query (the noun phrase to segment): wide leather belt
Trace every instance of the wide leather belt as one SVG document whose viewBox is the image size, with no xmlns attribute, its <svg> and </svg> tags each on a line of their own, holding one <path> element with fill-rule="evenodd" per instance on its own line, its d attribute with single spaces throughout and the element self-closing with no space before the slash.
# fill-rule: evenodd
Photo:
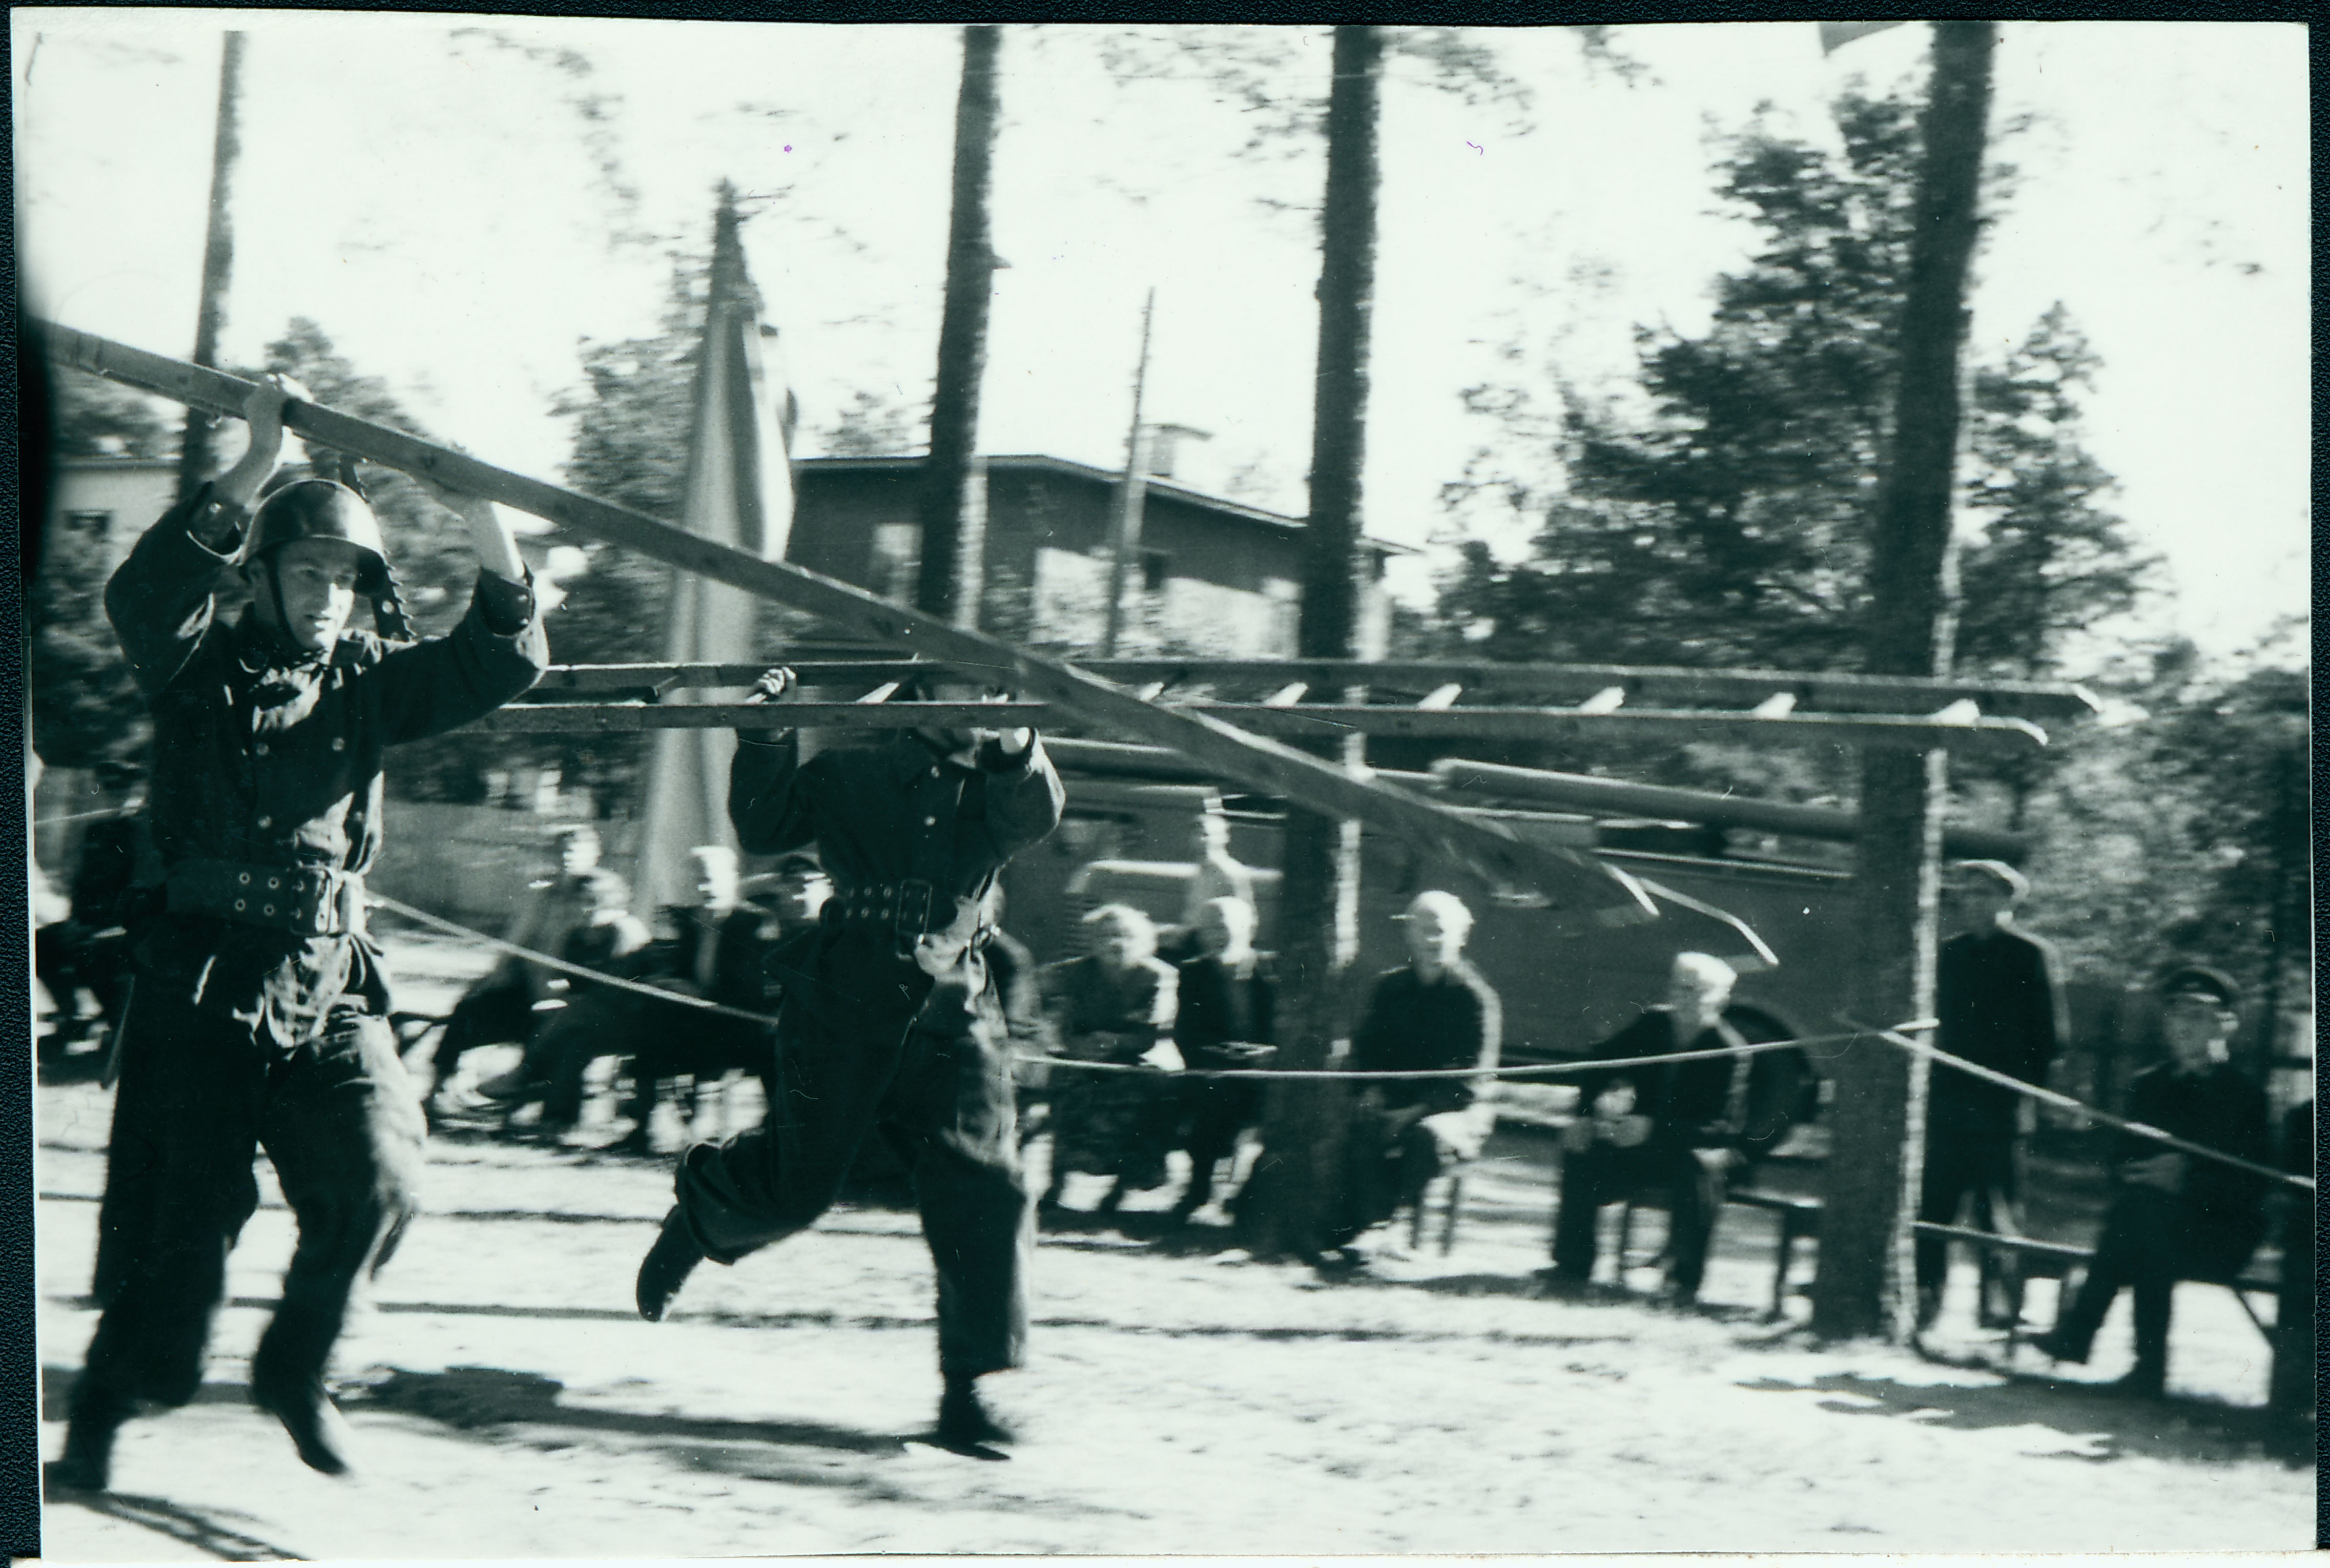
<svg viewBox="0 0 2330 1568">
<path fill-rule="evenodd" d="M 170 866 L 166 882 L 166 908 L 172 913 L 219 919 L 305 936 L 361 934 L 365 928 L 364 881 L 360 875 L 327 867 L 297 867 L 206 858 L 188 858 Z"/>
<path fill-rule="evenodd" d="M 877 930 L 895 936 L 902 945 L 912 945 L 916 938 L 929 931 L 943 930 L 953 922 L 956 912 L 952 898 L 941 899 L 932 883 L 920 879 L 906 879 L 897 883 L 863 883 L 838 888 L 820 908 L 820 921 L 826 925 L 846 930 Z"/>
</svg>

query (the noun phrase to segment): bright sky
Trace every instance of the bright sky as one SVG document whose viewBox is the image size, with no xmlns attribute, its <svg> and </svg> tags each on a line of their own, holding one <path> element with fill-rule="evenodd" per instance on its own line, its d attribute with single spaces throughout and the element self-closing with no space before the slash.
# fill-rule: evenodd
<svg viewBox="0 0 2330 1568">
<path fill-rule="evenodd" d="M 939 314 L 960 39 L 952 28 L 35 7 L 13 11 L 20 244 L 33 306 L 71 326 L 180 355 L 192 343 L 223 29 L 248 32 L 225 358 L 248 360 L 296 314 L 308 316 L 437 431 L 507 467 L 554 477 L 568 440 L 551 402 L 580 380 L 577 344 L 652 328 L 672 249 L 706 250 L 716 181 L 760 197 L 745 241 L 812 433 L 862 389 L 913 403 L 926 398 Z M 2224 652 L 2308 605 L 2308 142 L 2305 30 L 2297 24 L 2018 24 L 2002 28 L 1992 154 L 2022 176 L 1977 260 L 1976 346 L 2001 350 L 2061 298 L 2106 361 L 2089 406 L 2091 449 L 2123 482 L 2114 505 L 2170 566 L 2175 625 Z M 1714 274 L 1742 260 L 1748 231 L 1712 210 L 1708 137 L 1767 100 L 1799 135 L 1827 137 L 1826 100 L 1856 74 L 1878 88 L 1922 81 L 1927 30 L 1902 26 L 1823 58 L 1810 23 L 1621 27 L 1615 42 L 1649 69 L 1637 82 L 1588 68 L 1566 32 L 1482 32 L 1535 97 L 1525 116 L 1435 90 L 1415 62 L 1395 61 L 1384 89 L 1384 179 L 1366 507 L 1370 533 L 1421 545 L 1449 534 L 1438 491 L 1493 432 L 1461 410 L 1461 389 L 1492 378 L 1609 385 L 1627 370 L 1636 323 L 1703 324 Z M 993 212 L 999 272 L 980 430 L 982 449 L 1121 463 L 1144 291 L 1159 297 L 1147 414 L 1212 431 L 1181 472 L 1213 488 L 1245 468 L 1258 501 L 1299 514 L 1308 458 L 1317 257 L 1308 210 L 1324 175 L 1315 137 L 1236 157 L 1250 124 L 1176 52 L 1162 80 L 1115 86 L 1101 65 L 1099 29 L 1008 29 Z M 1323 91 L 1325 33 L 1289 30 L 1286 90 Z"/>
</svg>

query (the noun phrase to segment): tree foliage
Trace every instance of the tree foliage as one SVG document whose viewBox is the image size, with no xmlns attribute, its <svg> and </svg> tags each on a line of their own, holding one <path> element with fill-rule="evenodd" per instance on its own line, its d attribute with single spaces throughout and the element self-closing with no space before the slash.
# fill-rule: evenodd
<svg viewBox="0 0 2330 1568">
<path fill-rule="evenodd" d="M 1530 561 L 1506 566 L 1475 544 L 1444 597 L 1444 609 L 1489 656 L 1825 668 L 1850 666 L 1858 649 L 1870 508 L 1886 441 L 1893 356 L 1890 343 L 1906 276 L 1908 207 L 1918 142 L 1912 107 L 1895 100 L 1846 94 L 1835 107 L 1842 149 L 1837 156 L 1773 133 L 1761 118 L 1729 141 L 1718 165 L 1720 194 L 1753 222 L 1764 242 L 1746 271 L 1719 277 L 1711 326 L 1699 338 L 1643 327 L 1637 335 L 1646 419 L 1567 391 L 1559 417 L 1545 420 L 1527 388 L 1478 387 L 1469 400 L 1526 441 L 1551 438 L 1559 477 L 1517 478 L 1485 454 L 1445 496 L 1459 512 L 1490 500 L 1543 520 Z"/>
<path fill-rule="evenodd" d="M 2141 981 L 2174 961 L 2206 961 L 2231 972 L 2260 1010 L 2285 1015 L 2304 1006 L 2311 974 L 2309 825 L 2309 679 L 2301 662 L 2274 649 L 2229 668 L 2211 666 L 2189 642 L 2175 640 L 2155 649 L 2134 676 L 2101 684 L 2107 695 L 2144 716 L 2135 722 L 2071 730 L 2058 741 L 2064 753 L 2032 801 L 2029 826 L 2041 850 L 2032 869 L 2043 895 L 2033 900 L 2028 923 L 2060 944 L 2077 971 Z"/>
</svg>

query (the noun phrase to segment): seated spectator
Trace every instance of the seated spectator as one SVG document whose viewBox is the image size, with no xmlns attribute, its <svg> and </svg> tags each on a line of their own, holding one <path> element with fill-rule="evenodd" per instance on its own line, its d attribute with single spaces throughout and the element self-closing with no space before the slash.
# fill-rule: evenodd
<svg viewBox="0 0 2330 1568">
<path fill-rule="evenodd" d="M 432 1054 L 431 1087 L 423 1103 L 432 1127 L 438 1123 L 440 1098 L 466 1053 L 478 1046 L 529 1040 L 541 1018 L 538 1005 L 563 996 L 563 978 L 543 965 L 507 955 L 466 991 L 446 1021 Z M 592 905 L 586 881 L 598 868 L 602 847 L 597 830 L 587 823 L 566 823 L 548 830 L 554 863 L 529 884 L 532 895 L 507 930 L 506 941 L 556 956 L 573 930 L 588 920 Z"/>
<path fill-rule="evenodd" d="M 652 985 L 747 1012 L 763 1011 L 762 961 L 769 947 L 784 933 L 781 917 L 769 934 L 769 912 L 741 901 L 737 855 L 725 845 L 708 845 L 689 852 L 697 874 L 695 902 L 664 910 L 665 921 L 676 935 L 651 947 L 639 976 Z M 774 1061 L 771 1029 L 729 1015 L 661 1007 L 633 993 L 632 1038 L 627 1043 L 601 1042 L 592 1054 L 627 1053 L 632 1058 L 633 1094 L 626 1111 L 635 1125 L 616 1148 L 628 1152 L 649 1151 L 649 1125 L 663 1079 L 688 1078 L 686 1110 L 692 1124 L 699 1091 L 739 1071 L 759 1072 Z M 557 1068 L 562 1084 L 571 1073 L 579 1113 L 579 1088 L 587 1060 L 579 1064 L 571 1056 Z M 564 1089 L 555 1099 L 563 1109 L 568 1098 Z"/>
<path fill-rule="evenodd" d="M 1176 1044 L 1189 1069 L 1234 1069 L 1261 1065 L 1271 1055 L 1274 1034 L 1274 984 L 1267 961 L 1252 946 L 1256 913 L 1246 899 L 1228 895 L 1211 898 L 1200 908 L 1195 925 L 1202 952 L 1179 965 Z M 1239 1134 L 1259 1119 L 1262 1084 L 1257 1081 L 1191 1078 L 1183 1085 L 1181 1144 L 1192 1163 L 1189 1185 L 1170 1213 L 1174 1223 L 1184 1223 L 1209 1201 L 1218 1162 L 1236 1156 Z"/>
<path fill-rule="evenodd" d="M 1579 1290 L 1590 1280 L 1598 1252 L 1597 1215 L 1600 1207 L 1649 1189 L 1660 1193 L 1670 1215 L 1669 1297 L 1680 1306 L 1696 1301 L 1729 1174 L 1748 1162 L 1751 1148 L 1749 1106 L 1755 1058 L 1742 1055 L 1586 1074 L 1578 1081 L 1579 1118 L 1565 1129 L 1549 1280 L 1556 1289 Z M 1741 1047 L 1747 1043 L 1722 1017 L 1737 976 L 1729 965 L 1708 954 L 1685 952 L 1673 961 L 1667 1000 L 1593 1049 L 1588 1060 L 1617 1060 Z M 1776 1142 L 1781 1129 L 1767 1129 L 1765 1138 Z"/>
<path fill-rule="evenodd" d="M 137 817 L 119 814 L 93 822 L 83 835 L 68 898 L 58 899 L 45 874 L 32 867 L 34 971 L 54 1004 L 56 1028 L 43 1044 L 48 1053 L 59 1052 L 99 1023 L 109 1029 L 120 1015 L 131 968 L 125 927 L 136 916 L 134 890 L 142 829 Z M 80 997 L 85 989 L 97 1004 L 94 1015 L 82 1014 Z"/>
<path fill-rule="evenodd" d="M 1157 931 L 1146 914 L 1128 905 L 1109 903 L 1084 917 L 1094 932 L 1094 951 L 1047 968 L 1045 985 L 1065 1059 L 1129 1065 L 1161 1063 L 1158 1051 L 1174 1028 L 1179 977 L 1155 956 Z M 1067 1175 L 1076 1172 L 1110 1176 L 1115 1180 L 1095 1212 L 1113 1213 L 1128 1193 L 1156 1187 L 1164 1180 L 1177 1102 L 1156 1075 L 1070 1071 L 1053 1072 L 1051 1176 L 1038 1207 L 1057 1211 Z"/>
<path fill-rule="evenodd" d="M 2114 1154 L 2114 1191 L 2085 1280 L 2052 1329 L 2032 1344 L 2058 1362 L 2086 1363 L 2096 1334 L 2121 1289 L 2130 1288 L 2134 1302 L 2136 1366 L 2116 1387 L 2138 1397 L 2159 1397 L 2164 1391 L 2173 1288 L 2178 1280 L 2228 1280 L 2239 1275 L 2265 1233 L 2264 1185 L 2260 1178 L 2223 1163 L 2171 1149 L 2134 1133 L 2122 1132 Z M 2161 983 L 2163 1028 L 2171 1059 L 2137 1075 L 2131 1086 L 2126 1117 L 2187 1140 L 2255 1162 L 2268 1163 L 2273 1155 L 2265 1094 L 2229 1063 L 2227 1047 L 2238 1025 L 2238 988 L 2229 978 L 2210 968 L 2193 966 L 2174 969 Z"/>
<path fill-rule="evenodd" d="M 581 1053 L 583 1069 L 597 1053 L 588 1052 L 589 1043 L 602 1037 L 627 1039 L 631 993 L 561 973 L 550 984 L 552 990 L 517 1068 L 478 1087 L 478 1093 L 506 1105 L 505 1129 L 519 1109 L 540 1100 L 545 1105 L 537 1130 L 552 1135 L 564 1130 L 580 1117 L 581 1070 L 571 1086 L 563 1082 L 566 1059 Z M 630 885 L 620 874 L 601 866 L 585 874 L 582 882 L 587 904 L 584 918 L 568 932 L 555 955 L 569 964 L 627 978 L 632 978 L 652 937 L 647 927 L 629 912 Z"/>
<path fill-rule="evenodd" d="M 1476 1158 L 1494 1122 L 1487 1094 L 1501 1051 L 1501 1012 L 1496 993 L 1462 955 L 1473 921 L 1470 909 L 1453 893 L 1435 890 L 1419 893 L 1399 917 L 1411 961 L 1379 978 L 1352 1038 L 1350 1065 L 1355 1071 L 1391 1072 L 1477 1068 L 1481 1077 L 1394 1080 L 1359 1091 L 1348 1129 L 1345 1182 L 1339 1220 L 1329 1229 L 1328 1242 L 1357 1261 L 1350 1247 L 1361 1234 L 1420 1200 L 1427 1185 L 1449 1162 Z"/>
</svg>

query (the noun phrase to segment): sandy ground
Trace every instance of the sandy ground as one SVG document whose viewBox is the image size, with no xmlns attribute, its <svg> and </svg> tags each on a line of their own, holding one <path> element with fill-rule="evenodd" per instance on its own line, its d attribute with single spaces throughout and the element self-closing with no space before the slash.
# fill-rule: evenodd
<svg viewBox="0 0 2330 1568">
<path fill-rule="evenodd" d="M 2315 1470 L 2264 1435 L 2265 1345 L 2221 1289 L 2180 1292 L 2171 1401 L 2131 1403 L 2051 1375 L 2028 1351 L 2003 1370 L 1941 1365 L 1886 1346 L 1814 1346 L 1799 1327 L 1757 1321 L 1769 1283 L 1769 1223 L 1734 1210 L 1710 1279 L 1710 1314 L 1678 1316 L 1617 1291 L 1581 1302 L 1536 1299 L 1551 1194 L 1547 1145 L 1528 1133 L 1501 1134 L 1470 1190 L 1455 1250 L 1383 1261 L 1369 1277 L 1331 1284 L 1305 1269 L 1240 1262 L 1218 1226 L 1165 1242 L 1150 1213 L 1047 1233 L 1036 1273 L 1037 1329 L 1029 1367 L 989 1384 L 1026 1437 L 1005 1463 L 957 1456 L 915 1442 L 935 1399 L 929 1263 L 911 1214 L 839 1208 L 816 1229 L 730 1269 L 701 1269 L 662 1326 L 635 1318 L 631 1274 L 668 1199 L 668 1163 L 506 1144 L 459 1131 L 434 1146 L 424 1217 L 340 1346 L 340 1396 L 363 1450 L 361 1476 L 335 1481 L 302 1469 L 278 1427 L 245 1403 L 246 1366 L 292 1243 L 273 1185 L 235 1255 L 206 1384 L 195 1404 L 125 1430 L 110 1497 L 51 1503 L 43 1549 L 55 1561 L 695 1557 L 848 1553 L 1259 1554 L 1655 1551 L 2032 1552 L 2300 1549 L 2313 1544 Z M 96 1319 L 86 1297 L 109 1096 L 87 1082 L 41 1089 L 38 1172 L 44 1453 L 58 1450 L 62 1401 Z M 422 949 L 403 953 L 406 1005 L 440 1006 L 463 964 Z M 1939 1337 L 1956 1359 L 2002 1358 L 1964 1321 L 1970 1273 Z M 2127 1365 L 2124 1301 L 2082 1380 L 2107 1381 Z M 1099 1184 L 1079 1177 L 1068 1201 L 1088 1205 Z M 2033 1316 L 2052 1314 L 2051 1286 L 2039 1284 Z"/>
</svg>

